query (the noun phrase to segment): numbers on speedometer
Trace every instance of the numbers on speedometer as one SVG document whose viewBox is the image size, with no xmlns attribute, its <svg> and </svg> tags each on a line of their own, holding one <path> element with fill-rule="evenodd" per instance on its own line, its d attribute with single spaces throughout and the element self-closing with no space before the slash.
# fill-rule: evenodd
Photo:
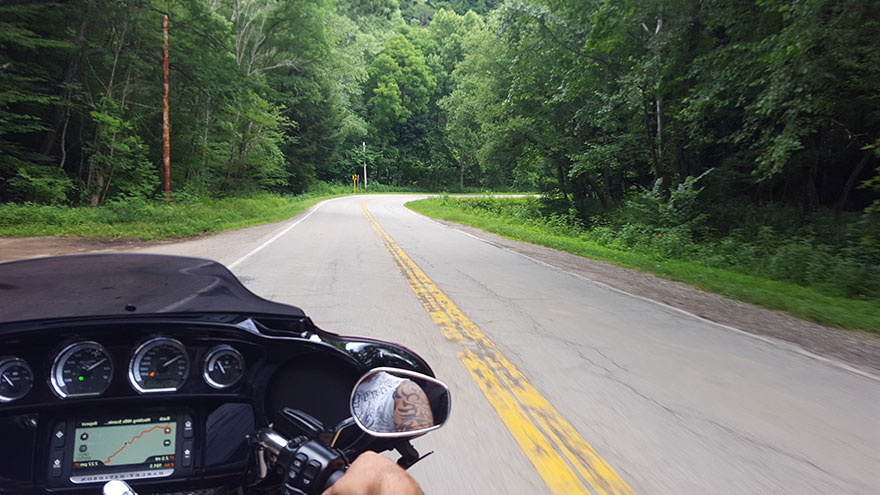
<svg viewBox="0 0 880 495">
<path fill-rule="evenodd" d="M 108 387 L 112 379 L 113 367 L 110 357 L 106 349 L 96 342 L 79 342 L 67 346 L 58 354 L 53 363 L 50 379 L 53 391 L 61 398 L 85 397 L 101 395 Z"/>
<path fill-rule="evenodd" d="M 129 378 L 132 386 L 140 393 L 168 392 L 179 390 L 187 380 L 190 368 L 190 362 L 188 354 L 182 343 L 174 339 L 162 337 L 158 337 L 149 340 L 140 345 L 135 351 L 129 366 Z"/>
</svg>

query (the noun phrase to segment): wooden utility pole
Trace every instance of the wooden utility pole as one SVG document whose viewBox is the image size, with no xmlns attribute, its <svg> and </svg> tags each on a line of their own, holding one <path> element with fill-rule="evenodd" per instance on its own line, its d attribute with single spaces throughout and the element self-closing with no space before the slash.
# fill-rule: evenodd
<svg viewBox="0 0 880 495">
<path fill-rule="evenodd" d="M 362 142 L 363 148 L 363 166 L 364 190 L 366 190 L 367 186 L 367 171 L 365 159 L 366 158 L 365 151 L 365 142 Z"/>
<path fill-rule="evenodd" d="M 163 28 L 163 150 L 164 172 L 164 190 L 166 203 L 170 203 L 170 139 L 169 106 L 168 49 L 168 19 L 167 15 L 163 15 L 163 20 L 162 24 Z"/>
</svg>

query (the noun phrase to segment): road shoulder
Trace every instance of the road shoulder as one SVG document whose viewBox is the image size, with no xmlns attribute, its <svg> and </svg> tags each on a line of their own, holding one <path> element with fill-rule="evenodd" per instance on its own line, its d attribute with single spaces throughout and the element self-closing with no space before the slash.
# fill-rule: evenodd
<svg viewBox="0 0 880 495">
<path fill-rule="evenodd" d="M 870 334 L 827 327 L 793 317 L 784 313 L 763 308 L 697 289 L 686 284 L 661 278 L 652 274 L 622 267 L 546 247 L 505 238 L 476 228 L 444 220 L 430 219 L 439 223 L 486 242 L 564 271 L 633 295 L 650 300 L 693 315 L 702 319 L 759 337 L 768 337 L 792 344 L 804 350 L 805 354 L 841 362 L 843 366 L 875 376 L 880 376 L 880 338 Z"/>
</svg>

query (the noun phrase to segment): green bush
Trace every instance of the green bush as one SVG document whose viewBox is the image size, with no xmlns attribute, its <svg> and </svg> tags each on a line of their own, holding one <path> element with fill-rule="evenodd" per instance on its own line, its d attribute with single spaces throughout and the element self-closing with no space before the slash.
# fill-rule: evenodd
<svg viewBox="0 0 880 495">
<path fill-rule="evenodd" d="M 566 203 L 554 198 L 455 198 L 444 196 L 441 204 L 480 216 L 504 219 L 533 226 L 552 235 L 583 239 L 605 248 L 629 251 L 660 261 L 669 260 L 694 261 L 706 266 L 815 288 L 829 295 L 853 298 L 880 298 L 880 246 L 863 241 L 860 236 L 863 221 L 856 215 L 839 217 L 828 211 L 819 211 L 807 217 L 793 209 L 770 206 L 763 210 L 753 205 L 744 206 L 737 226 L 723 231 L 714 229 L 707 216 L 695 211 L 694 181 L 672 193 L 679 199 L 673 207 L 662 204 L 659 189 L 638 194 L 615 212 L 591 219 L 592 228 L 587 228 L 572 207 L 562 210 Z M 706 234 L 712 231 L 725 234 L 712 236 Z"/>
</svg>

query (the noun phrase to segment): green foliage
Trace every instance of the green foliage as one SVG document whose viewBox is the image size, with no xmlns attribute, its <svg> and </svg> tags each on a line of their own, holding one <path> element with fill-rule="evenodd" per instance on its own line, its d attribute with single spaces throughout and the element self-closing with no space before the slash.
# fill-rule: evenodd
<svg viewBox="0 0 880 495">
<path fill-rule="evenodd" d="M 875 251 L 867 260 L 862 252 L 856 255 L 845 247 L 824 243 L 816 238 L 786 237 L 768 228 L 750 242 L 737 234 L 711 242 L 695 243 L 686 229 L 674 228 L 659 232 L 644 225 L 628 223 L 620 226 L 603 225 L 587 230 L 559 214 L 547 216 L 541 212 L 542 202 L 534 198 L 459 198 L 441 197 L 407 203 L 408 207 L 426 215 L 467 224 L 508 237 L 540 244 L 628 267 L 634 267 L 773 309 L 779 309 L 828 325 L 875 331 L 880 330 L 880 286 L 877 282 L 879 253 Z M 811 226 L 822 231 L 824 221 L 818 217 Z"/>
<path fill-rule="evenodd" d="M 67 203 L 67 195 L 73 188 L 72 181 L 59 169 L 22 164 L 17 170 L 16 174 L 8 180 L 8 187 L 18 201 L 56 205 Z"/>
<path fill-rule="evenodd" d="M 70 48 L 69 44 L 60 39 L 57 33 L 53 33 L 50 26 L 63 14 L 63 6 L 54 2 L 40 3 L 0 4 L 0 155 L 5 155 L 8 160 L 18 160 L 29 167 L 25 175 L 36 173 L 33 166 L 46 159 L 40 151 L 31 149 L 20 139 L 46 130 L 46 125 L 42 118 L 46 108 L 58 104 L 58 100 L 52 93 L 51 70 L 39 63 L 41 59 L 63 53 Z M 19 187 L 13 188 L 20 191 L 22 186 L 31 182 L 31 178 L 25 178 L 17 168 L 5 166 L 0 179 L 9 179 L 12 173 L 17 176 Z M 47 199 L 54 200 L 54 196 L 50 194 Z"/>
<path fill-rule="evenodd" d="M 366 87 L 368 94 L 372 93 L 369 103 L 373 125 L 382 133 L 392 133 L 395 125 L 403 123 L 414 114 L 426 111 L 429 99 L 436 83 L 425 64 L 424 55 L 408 40 L 402 35 L 398 34 L 391 37 L 386 41 L 382 51 L 374 60 L 369 71 L 370 77 Z"/>
<path fill-rule="evenodd" d="M 96 130 L 94 141 L 86 146 L 85 151 L 89 157 L 89 163 L 93 173 L 101 176 L 100 180 L 95 181 L 93 194 L 102 203 L 106 198 L 125 197 L 146 197 L 156 189 L 158 184 L 158 170 L 147 160 L 147 148 L 139 136 L 134 133 L 134 126 L 123 118 L 119 107 L 110 98 L 101 98 L 90 115 Z"/>
<path fill-rule="evenodd" d="M 880 11 L 864 0 L 827 0 L 735 2 L 687 0 L 506 0 L 318 0 L 309 2 L 210 0 L 74 0 L 67 2 L 22 1 L 0 7 L 0 202 L 107 205 L 100 217 L 116 225 L 122 216 L 113 205 L 147 213 L 159 191 L 162 159 L 161 14 L 169 16 L 171 179 L 174 201 L 265 192 L 302 194 L 327 182 L 344 184 L 367 163 L 371 190 L 427 190 L 540 189 L 545 197 L 494 210 L 495 200 L 475 200 L 468 212 L 520 219 L 557 237 L 586 238 L 602 248 L 632 250 L 644 259 L 681 261 L 765 276 L 851 297 L 875 297 L 880 229 Z"/>
<path fill-rule="evenodd" d="M 531 225 L 554 235 L 583 239 L 610 249 L 636 253 L 645 258 L 660 261 L 677 260 L 805 286 L 833 297 L 880 299 L 880 247 L 854 247 L 859 233 L 860 221 L 858 215 L 842 223 L 831 214 L 819 212 L 806 219 L 797 219 L 797 211 L 769 213 L 777 215 L 778 228 L 769 227 L 765 211 L 747 212 L 740 225 L 724 237 L 697 238 L 698 225 L 688 212 L 698 193 L 694 188 L 697 178 L 678 188 L 672 203 L 678 207 L 672 208 L 658 199 L 658 190 L 645 192 L 608 218 L 597 220 L 595 227 L 585 228 L 574 210 L 560 213 L 547 210 L 545 201 L 534 198 L 441 198 L 438 203 L 449 210 L 457 210 L 480 217 L 498 218 Z"/>
<path fill-rule="evenodd" d="M 221 199 L 191 197 L 178 199 L 171 205 L 139 198 L 127 198 L 110 201 L 100 207 L 67 207 L 31 204 L 0 204 L 0 235 L 10 236 L 59 235 L 114 238 L 127 237 L 148 240 L 198 235 L 286 219 L 325 199 L 350 192 L 347 188 L 325 186 L 319 192 L 294 197 L 273 195 L 267 193 Z"/>
</svg>

